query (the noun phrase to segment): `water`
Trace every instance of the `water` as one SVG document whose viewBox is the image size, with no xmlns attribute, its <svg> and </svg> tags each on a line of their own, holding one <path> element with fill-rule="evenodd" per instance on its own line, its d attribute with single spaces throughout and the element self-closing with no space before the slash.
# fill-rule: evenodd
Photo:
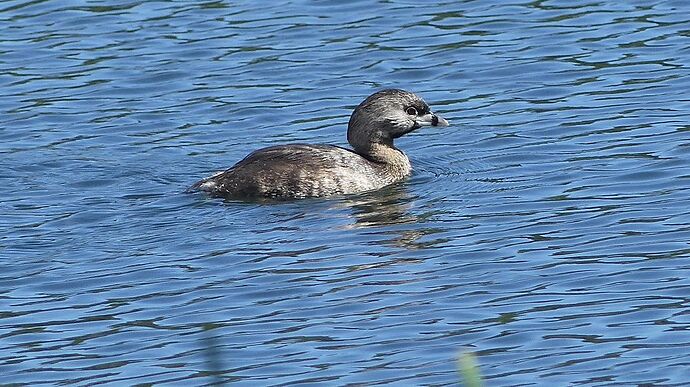
<svg viewBox="0 0 690 387">
<path fill-rule="evenodd" d="M 460 379 L 455 363 L 461 352 L 475 352 L 487 385 L 687 385 L 690 381 L 690 98 L 690 15 L 690 7 L 683 1 L 597 1 L 339 2 L 333 1 L 257 2 L 21 1 L 0 4 L 0 256 L 0 384 L 46 385 L 201 384 L 228 382 L 239 385 L 455 385 Z M 353 106 L 381 87 L 400 87 L 420 93 L 453 126 L 427 129 L 397 141 L 410 157 L 416 172 L 407 182 L 374 193 L 338 199 L 266 204 L 227 202 L 184 193 L 186 187 L 201 177 L 228 166 L 258 147 L 285 142 L 345 143 L 344 128 Z"/>
</svg>

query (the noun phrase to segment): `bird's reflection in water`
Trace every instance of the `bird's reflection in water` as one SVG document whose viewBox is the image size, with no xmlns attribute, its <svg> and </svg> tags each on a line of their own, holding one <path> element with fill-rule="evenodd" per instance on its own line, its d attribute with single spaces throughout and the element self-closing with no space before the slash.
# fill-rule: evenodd
<svg viewBox="0 0 690 387">
<path fill-rule="evenodd" d="M 346 227 L 350 229 L 371 229 L 370 235 L 383 235 L 388 236 L 383 240 L 376 241 L 376 243 L 391 245 L 408 249 L 422 249 L 438 243 L 439 240 L 418 242 L 421 237 L 442 232 L 443 230 L 436 228 L 423 227 L 424 222 L 430 217 L 431 213 L 424 213 L 418 214 L 412 211 L 417 197 L 410 194 L 405 185 L 396 185 L 341 201 L 341 205 L 351 209 L 354 222 Z M 395 227 L 399 225 L 415 225 L 411 227 Z"/>
<path fill-rule="evenodd" d="M 408 192 L 405 186 L 399 185 L 391 186 L 383 189 L 354 197 L 349 198 L 343 201 L 342 205 L 351 209 L 355 223 L 351 226 L 354 228 L 361 228 L 410 223 L 416 222 L 417 218 L 410 210 L 413 202 L 415 198 Z"/>
</svg>

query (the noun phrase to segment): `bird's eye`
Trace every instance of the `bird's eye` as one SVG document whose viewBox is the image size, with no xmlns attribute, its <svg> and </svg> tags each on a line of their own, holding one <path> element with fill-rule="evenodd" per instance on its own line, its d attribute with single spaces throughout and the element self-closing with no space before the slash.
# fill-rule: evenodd
<svg viewBox="0 0 690 387">
<path fill-rule="evenodd" d="M 413 107 L 409 107 L 405 110 L 408 115 L 416 116 L 418 113 L 417 109 Z"/>
</svg>

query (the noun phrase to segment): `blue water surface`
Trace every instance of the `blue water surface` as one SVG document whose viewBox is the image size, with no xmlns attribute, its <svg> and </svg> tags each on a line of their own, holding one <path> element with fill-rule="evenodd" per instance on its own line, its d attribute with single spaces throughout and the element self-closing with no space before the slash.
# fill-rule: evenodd
<svg viewBox="0 0 690 387">
<path fill-rule="evenodd" d="M 47 1 L 9 0 L 0 5 L 0 385 L 202 385 L 221 382 L 236 385 L 455 385 L 463 380 L 456 366 L 460 353 L 474 353 L 487 386 L 682 386 L 690 383 L 690 3 L 683 1 L 277 1 Z M 375 192 L 341 198 L 267 204 L 226 201 L 184 192 L 193 181 L 229 166 L 254 149 L 278 143 L 307 142 L 346 145 L 345 132 L 351 109 L 370 93 L 391 86 L 420 93 L 453 126 L 421 130 L 396 142 L 410 156 L 416 172 L 406 182 Z"/>
</svg>

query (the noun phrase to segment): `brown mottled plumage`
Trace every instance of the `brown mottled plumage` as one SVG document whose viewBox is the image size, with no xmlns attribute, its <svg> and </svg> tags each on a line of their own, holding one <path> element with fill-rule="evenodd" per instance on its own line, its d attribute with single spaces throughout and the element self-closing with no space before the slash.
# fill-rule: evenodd
<svg viewBox="0 0 690 387">
<path fill-rule="evenodd" d="M 423 126 L 448 126 L 447 121 L 431 112 L 428 106 L 421 98 L 410 92 L 394 89 L 386 89 L 371 95 L 356 108 L 349 121 L 347 137 L 354 150 L 328 145 L 291 144 L 264 148 L 253 152 L 229 169 L 195 183 L 190 189 L 205 191 L 212 195 L 233 198 L 260 198 L 293 199 L 357 193 L 377 189 L 401 180 L 410 174 L 411 166 L 406 155 L 393 145 L 393 140 Z"/>
</svg>

